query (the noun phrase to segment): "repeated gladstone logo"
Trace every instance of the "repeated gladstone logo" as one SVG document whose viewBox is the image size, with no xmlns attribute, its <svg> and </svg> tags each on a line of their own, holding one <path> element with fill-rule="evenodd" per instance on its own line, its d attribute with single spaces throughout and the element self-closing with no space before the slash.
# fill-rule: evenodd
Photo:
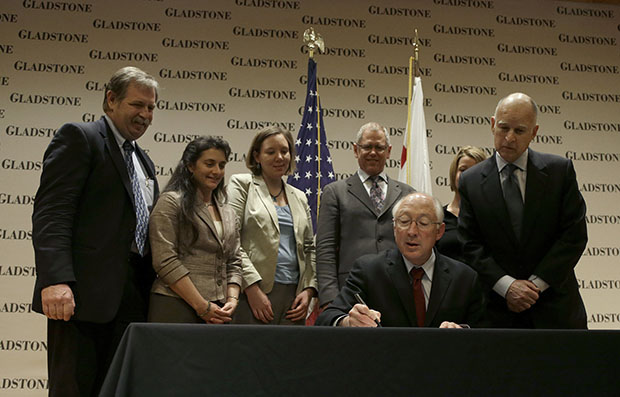
<svg viewBox="0 0 620 397">
<path fill-rule="evenodd" d="M 38 340 L 13 340 L 8 339 L 4 340 L 0 340 L 0 351 L 7 351 L 40 352 L 47 352 L 48 346 L 46 341 Z"/>
<path fill-rule="evenodd" d="M 71 12 L 76 13 L 92 13 L 93 7 L 91 3 L 79 3 L 60 1 L 36 0 L 24 0 L 22 3 L 23 8 L 28 9 L 55 11 Z"/>
<path fill-rule="evenodd" d="M 0 229 L 0 240 L 13 240 L 18 241 L 20 240 L 24 241 L 28 241 L 32 240 L 32 230 L 14 229 Z"/>
<path fill-rule="evenodd" d="M 620 248 L 616 247 L 602 247 L 590 246 L 586 248 L 582 256 L 601 257 L 616 257 L 620 256 Z"/>
<path fill-rule="evenodd" d="M 620 323 L 620 313 L 594 313 L 589 315 L 588 316 L 588 324 L 593 324 L 600 323 L 604 324 L 615 323 Z"/>
<path fill-rule="evenodd" d="M 32 303 L 26 302 L 5 302 L 0 304 L 0 313 L 23 314 L 28 314 L 33 313 L 32 308 Z"/>
<path fill-rule="evenodd" d="M 10 265 L 2 264 L 0 267 L 0 276 L 7 277 L 36 277 L 36 270 L 34 266 L 30 265 L 31 266 L 25 265 Z"/>
<path fill-rule="evenodd" d="M 26 126 L 8 125 L 5 130 L 6 136 L 19 137 L 36 137 L 45 138 L 49 139 L 55 135 L 58 129 L 59 128 L 34 127 L 30 126 Z"/>
<path fill-rule="evenodd" d="M 0 192 L 0 205 L 33 205 L 35 196 L 33 195 L 19 194 Z"/>
<path fill-rule="evenodd" d="M 41 170 L 42 166 L 42 161 L 22 160 L 6 158 L 0 161 L 0 167 L 2 170 L 25 171 L 35 171 L 37 172 Z"/>
<path fill-rule="evenodd" d="M 48 390 L 48 379 L 44 378 L 2 378 L 0 382 L 0 390 Z"/>
<path fill-rule="evenodd" d="M 620 215 L 602 214 L 587 214 L 586 217 L 586 221 L 588 224 L 611 225 L 620 225 Z"/>
</svg>

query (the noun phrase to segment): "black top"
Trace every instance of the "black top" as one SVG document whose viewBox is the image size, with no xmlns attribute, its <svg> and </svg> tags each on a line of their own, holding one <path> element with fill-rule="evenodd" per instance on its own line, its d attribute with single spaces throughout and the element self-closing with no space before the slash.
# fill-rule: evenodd
<svg viewBox="0 0 620 397">
<path fill-rule="evenodd" d="M 445 232 L 442 237 L 436 244 L 436 248 L 441 254 L 460 261 L 463 261 L 462 256 L 463 245 L 459 238 L 457 229 L 458 217 L 449 211 L 446 206 L 443 207 L 444 213 Z"/>
</svg>

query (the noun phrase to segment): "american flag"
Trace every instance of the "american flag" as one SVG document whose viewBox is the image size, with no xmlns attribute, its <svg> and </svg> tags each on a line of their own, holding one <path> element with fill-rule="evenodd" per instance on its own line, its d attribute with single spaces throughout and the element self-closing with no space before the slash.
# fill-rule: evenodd
<svg viewBox="0 0 620 397">
<path fill-rule="evenodd" d="M 313 59 L 309 57 L 308 68 L 307 95 L 301 124 L 295 144 L 297 153 L 295 158 L 296 168 L 294 174 L 290 175 L 287 182 L 306 193 L 311 211 L 314 231 L 316 228 L 321 191 L 324 186 L 336 180 L 331 157 L 328 149 L 316 79 L 316 72 L 317 66 Z"/>
</svg>

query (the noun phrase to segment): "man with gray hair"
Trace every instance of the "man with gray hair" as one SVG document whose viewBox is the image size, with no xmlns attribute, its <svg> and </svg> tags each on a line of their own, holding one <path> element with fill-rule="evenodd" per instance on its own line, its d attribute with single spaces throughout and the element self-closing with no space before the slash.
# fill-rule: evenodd
<svg viewBox="0 0 620 397">
<path fill-rule="evenodd" d="M 414 191 L 409 185 L 389 178 L 384 170 L 391 151 L 390 139 L 384 127 L 373 121 L 362 126 L 357 133 L 353 150 L 359 166 L 357 172 L 346 179 L 329 184 L 324 188 L 321 198 L 316 238 L 317 246 L 316 250 L 317 272 L 320 304 L 324 306 L 332 301 L 343 286 L 355 260 L 362 255 L 374 253 L 395 247 L 390 213 L 396 201 L 405 195 Z"/>
<path fill-rule="evenodd" d="M 144 134 L 152 121 L 157 96 L 158 84 L 153 77 L 134 67 L 126 67 L 117 71 L 106 86 L 103 105 L 105 116 L 98 121 L 87 123 L 69 123 L 62 126 L 51 141 L 44 155 L 40 185 L 35 198 L 33 216 L 33 242 L 37 275 L 32 308 L 48 318 L 48 368 L 50 396 L 80 396 L 97 395 L 124 330 L 130 322 L 146 320 L 149 290 L 154 279 L 147 233 L 149 212 L 159 192 L 153 162 L 135 141 Z"/>
<path fill-rule="evenodd" d="M 412 193 L 397 202 L 393 210 L 393 228 L 397 249 L 390 249 L 361 257 L 355 262 L 344 287 L 337 297 L 317 319 L 317 325 L 332 325 L 349 327 L 375 327 L 379 325 L 393 327 L 425 327 L 460 328 L 465 324 L 472 326 L 480 325 L 484 309 L 482 292 L 476 272 L 464 264 L 438 253 L 433 247 L 444 233 L 443 210 L 438 200 L 424 193 Z"/>
<path fill-rule="evenodd" d="M 465 262 L 477 271 L 489 295 L 488 315 L 491 326 L 505 328 L 586 328 L 586 312 L 579 291 L 574 269 L 586 245 L 587 235 L 585 218 L 586 205 L 579 191 L 575 171 L 571 161 L 559 156 L 537 152 L 527 148 L 538 132 L 536 104 L 527 94 L 514 93 L 500 100 L 491 121 L 491 129 L 494 139 L 495 155 L 467 170 L 460 177 L 459 189 L 461 198 L 458 230 L 463 240 Z"/>
</svg>

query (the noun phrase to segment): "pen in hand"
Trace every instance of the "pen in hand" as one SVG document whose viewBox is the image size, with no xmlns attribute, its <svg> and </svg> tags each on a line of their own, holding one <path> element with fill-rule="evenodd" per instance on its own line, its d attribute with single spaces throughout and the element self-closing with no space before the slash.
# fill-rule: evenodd
<svg viewBox="0 0 620 397">
<path fill-rule="evenodd" d="M 368 306 L 361 297 L 358 293 L 355 293 L 354 295 L 357 301 L 361 304 L 368 307 Z M 379 320 L 375 318 L 374 321 L 377 325 L 377 327 L 382 327 L 382 326 Z"/>
</svg>

